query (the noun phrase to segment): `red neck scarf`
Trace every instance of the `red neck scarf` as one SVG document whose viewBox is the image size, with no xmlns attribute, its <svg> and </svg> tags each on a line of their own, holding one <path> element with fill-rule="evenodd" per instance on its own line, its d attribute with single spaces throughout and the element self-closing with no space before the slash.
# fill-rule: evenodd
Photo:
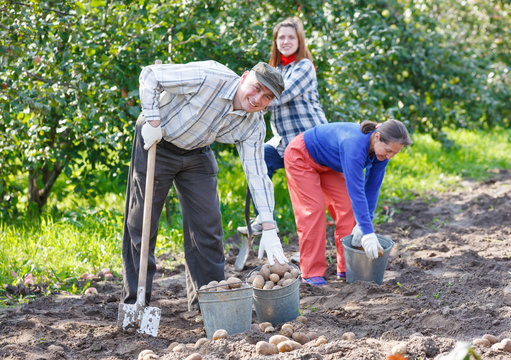
<svg viewBox="0 0 511 360">
<path fill-rule="evenodd" d="M 286 66 L 294 61 L 295 61 L 295 54 L 290 55 L 292 56 L 286 57 L 284 55 L 280 54 L 280 59 L 283 66 Z"/>
</svg>

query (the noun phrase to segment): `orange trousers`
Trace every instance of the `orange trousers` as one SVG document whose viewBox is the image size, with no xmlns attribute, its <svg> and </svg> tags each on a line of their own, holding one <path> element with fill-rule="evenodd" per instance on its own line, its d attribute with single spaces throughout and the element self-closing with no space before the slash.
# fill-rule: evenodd
<svg viewBox="0 0 511 360">
<path fill-rule="evenodd" d="M 325 252 L 326 248 L 326 208 L 335 223 L 335 242 L 337 253 L 337 272 L 345 272 L 344 254 L 341 239 L 350 234 L 356 223 L 352 209 L 351 201 L 348 195 L 344 175 L 327 167 L 317 164 L 311 157 L 306 149 L 302 132 L 286 147 L 284 160 L 287 182 L 294 213 L 299 241 L 300 255 L 300 266 L 302 277 L 307 278 L 315 276 L 325 276 L 327 265 Z"/>
</svg>

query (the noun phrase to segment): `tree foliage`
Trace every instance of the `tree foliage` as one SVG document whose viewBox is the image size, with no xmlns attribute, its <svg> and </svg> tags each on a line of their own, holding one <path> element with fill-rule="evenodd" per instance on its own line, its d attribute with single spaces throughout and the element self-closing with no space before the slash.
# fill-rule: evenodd
<svg viewBox="0 0 511 360">
<path fill-rule="evenodd" d="M 213 58 L 240 73 L 258 61 L 269 59 L 272 27 L 287 16 L 299 16 L 304 22 L 309 46 L 315 58 L 322 102 L 330 121 L 383 120 L 392 117 L 404 121 L 411 130 L 441 135 L 442 126 L 473 127 L 510 126 L 510 91 L 511 6 L 509 1 L 401 0 L 382 1 L 300 0 L 287 1 L 213 0 L 121 1 L 35 0 L 26 3 L 3 0 L 0 4 L 0 60 L 1 68 L 0 117 L 0 195 L 4 204 L 2 216 L 11 216 L 25 208 L 41 211 L 59 175 L 64 172 L 73 183 L 75 191 L 88 195 L 98 190 L 94 174 L 99 169 L 107 169 L 112 180 L 125 176 L 130 153 L 132 133 L 138 112 L 138 76 L 142 67 L 158 59 L 180 63 Z"/>
</svg>

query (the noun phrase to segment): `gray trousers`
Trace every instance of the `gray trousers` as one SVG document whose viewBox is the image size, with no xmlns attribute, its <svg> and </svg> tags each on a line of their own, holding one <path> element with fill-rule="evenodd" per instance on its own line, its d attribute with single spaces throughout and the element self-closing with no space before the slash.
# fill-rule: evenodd
<svg viewBox="0 0 511 360">
<path fill-rule="evenodd" d="M 157 145 L 154 184 L 146 291 L 146 306 L 151 298 L 152 281 L 156 270 L 155 251 L 159 222 L 165 200 L 172 184 L 175 186 L 182 212 L 188 310 L 198 309 L 197 288 L 214 280 L 220 281 L 225 278 L 224 270 L 225 260 L 223 249 L 223 240 L 222 221 L 217 190 L 217 180 L 218 166 L 212 150 L 208 147 L 187 151 L 179 148 L 163 140 Z M 123 302 L 132 304 L 136 303 L 141 244 L 147 157 L 148 152 L 144 150 L 141 129 L 145 121 L 142 115 L 137 120 L 127 186 L 122 248 L 123 268 Z"/>
</svg>

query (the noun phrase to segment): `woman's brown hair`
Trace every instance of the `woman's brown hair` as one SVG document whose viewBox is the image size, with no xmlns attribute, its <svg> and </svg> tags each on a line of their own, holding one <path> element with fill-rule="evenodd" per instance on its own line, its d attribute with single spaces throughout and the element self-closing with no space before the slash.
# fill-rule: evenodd
<svg viewBox="0 0 511 360">
<path fill-rule="evenodd" d="M 365 135 L 373 131 L 380 133 L 380 141 L 381 141 L 387 144 L 392 143 L 398 143 L 405 146 L 413 143 L 408 131 L 404 125 L 398 120 L 390 119 L 381 124 L 371 121 L 367 120 L 361 123 L 361 130 Z"/>
<path fill-rule="evenodd" d="M 301 60 L 305 58 L 309 59 L 312 63 L 313 59 L 312 56 L 306 44 L 304 30 L 302 21 L 296 17 L 289 17 L 275 26 L 273 30 L 273 43 L 272 48 L 271 57 L 269 61 L 269 65 L 276 67 L 281 64 L 280 54 L 281 54 L 277 47 L 276 41 L 280 28 L 285 26 L 294 28 L 297 34 L 298 42 L 298 48 L 295 54 L 295 62 L 299 62 Z"/>
</svg>

